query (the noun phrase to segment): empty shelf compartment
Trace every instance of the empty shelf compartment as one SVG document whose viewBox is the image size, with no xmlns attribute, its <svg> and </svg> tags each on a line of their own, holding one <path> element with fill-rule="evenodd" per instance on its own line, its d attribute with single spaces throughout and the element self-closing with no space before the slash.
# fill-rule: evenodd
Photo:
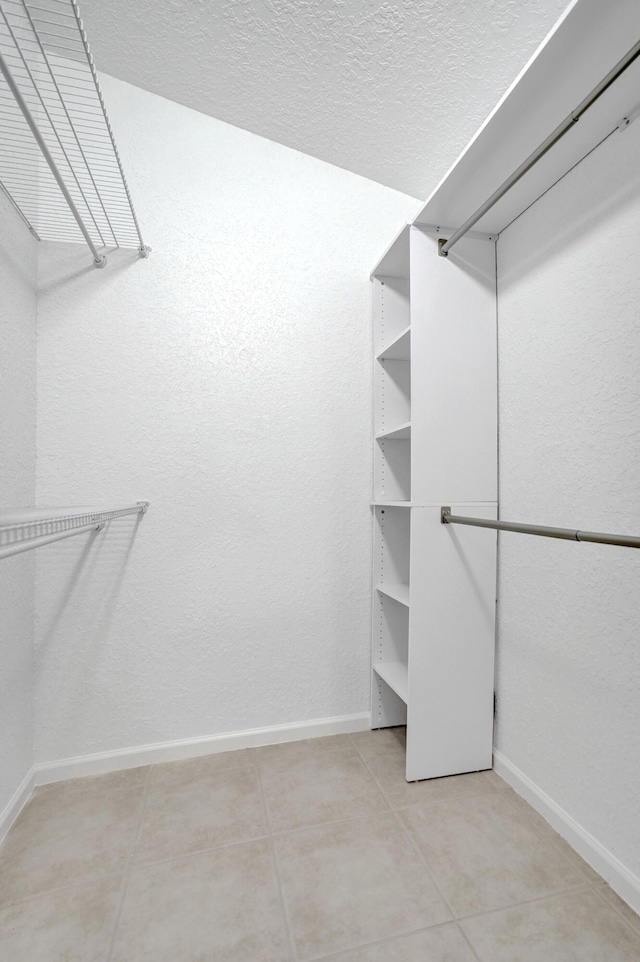
<svg viewBox="0 0 640 962">
<path fill-rule="evenodd" d="M 377 584 L 377 590 L 383 594 L 409 608 L 410 602 L 410 597 L 409 586 L 405 584 Z"/>
<path fill-rule="evenodd" d="M 377 440 L 406 440 L 411 438 L 411 422 L 406 422 L 391 429 L 386 430 L 377 434 L 376 437 Z"/>
<path fill-rule="evenodd" d="M 395 360 L 410 361 L 410 326 L 408 326 L 388 345 L 375 355 L 378 360 Z"/>
<path fill-rule="evenodd" d="M 406 662 L 377 662 L 372 665 L 375 672 L 402 700 L 406 705 L 408 698 L 408 667 Z"/>
</svg>

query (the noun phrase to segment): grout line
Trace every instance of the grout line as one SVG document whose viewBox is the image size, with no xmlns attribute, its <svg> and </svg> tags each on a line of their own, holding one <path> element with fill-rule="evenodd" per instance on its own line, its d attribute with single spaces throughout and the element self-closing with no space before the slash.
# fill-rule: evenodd
<svg viewBox="0 0 640 962">
<path fill-rule="evenodd" d="M 284 838 L 301 834 L 307 832 L 317 831 L 334 825 L 352 822 L 361 822 L 362 818 L 362 813 L 354 813 L 322 822 L 306 825 L 298 828 L 272 832 L 272 838 L 277 839 Z M 392 809 L 388 808 L 381 808 L 380 812 L 372 813 L 367 813 L 367 818 L 385 816 L 394 814 Z"/>
<path fill-rule="evenodd" d="M 423 927 L 399 933 L 368 942 L 359 944 L 349 948 L 333 952 L 328 955 L 314 956 L 304 961 L 306 962 L 332 962 L 332 960 L 339 960 L 345 956 L 363 949 L 373 948 L 379 946 L 390 945 L 423 933 L 427 933 L 437 929 L 455 925 L 455 921 L 447 921 L 442 923 L 438 923 L 432 926 Z"/>
<path fill-rule="evenodd" d="M 578 865 L 574 865 L 577 872 L 583 876 L 590 886 L 594 887 L 605 881 L 573 848 L 528 802 L 514 791 L 504 793 L 511 806 L 517 811 L 521 810 L 521 803 L 525 805 L 536 815 L 543 819 L 552 837 L 547 837 L 547 832 L 538 825 L 537 819 L 532 819 L 527 811 L 522 812 L 530 821 L 532 831 L 544 842 L 552 847 L 556 853 L 562 857 L 567 864 L 573 864 L 570 858 L 562 851 L 563 843 L 569 847 L 576 857 L 582 861 L 588 868 L 597 875 L 596 881 Z"/>
<path fill-rule="evenodd" d="M 106 962 L 111 962 L 115 946 L 116 938 L 129 881 L 132 865 L 133 856 L 141 831 L 143 818 L 151 785 L 152 770 L 153 766 L 144 766 L 148 769 L 142 797 L 142 799 L 135 832 L 130 852 L 127 861 L 121 883 L 118 903 L 109 944 L 105 958 Z"/>
<path fill-rule="evenodd" d="M 288 759 L 285 759 L 284 769 L 288 768 L 292 761 L 298 759 L 302 762 L 309 762 L 311 758 L 316 759 L 321 759 L 326 756 L 333 756 L 337 754 L 353 753 L 356 750 L 348 745 L 344 745 L 331 749 L 327 749 L 321 752 L 317 752 L 312 756 L 308 753 L 302 751 L 298 753 L 292 753 Z M 278 769 L 278 761 L 276 757 L 272 762 L 267 759 L 261 764 L 258 758 L 256 761 L 257 768 L 260 773 L 271 774 L 271 770 L 276 775 L 281 773 Z M 282 743 L 285 744 L 296 744 L 294 743 Z M 261 749 L 254 749 L 257 752 Z M 270 746 L 261 746 L 264 747 L 272 747 Z"/>
<path fill-rule="evenodd" d="M 297 962 L 298 958 L 292 926 L 283 890 L 280 872 L 276 854 L 269 810 L 261 775 L 261 770 L 256 752 L 254 760 L 267 828 L 269 834 L 268 843 L 273 872 L 276 883 L 282 918 L 287 935 L 289 946 L 289 952 L 292 962 Z"/>
<path fill-rule="evenodd" d="M 638 923 L 635 925 L 627 919 L 623 913 L 618 908 L 616 904 L 607 900 L 602 891 L 603 885 L 594 885 L 592 889 L 600 901 L 602 901 L 607 907 L 613 911 L 638 939 L 640 939 L 640 917 L 638 917 Z M 629 911 L 633 911 L 628 905 Z M 608 884 L 603 880 L 604 885 Z"/>
<path fill-rule="evenodd" d="M 232 848 L 265 840 L 269 838 L 268 834 L 265 834 L 241 839 L 212 846 L 192 851 L 182 852 L 178 854 L 148 861 L 132 861 L 131 864 L 132 869 L 141 870 L 207 854 L 212 854 Z"/>
<path fill-rule="evenodd" d="M 413 807 L 418 803 L 422 804 L 437 805 L 444 803 L 449 803 L 466 799 L 482 797 L 488 795 L 493 797 L 499 794 L 499 790 L 489 787 L 487 788 L 433 798 L 416 798 L 415 800 L 405 803 L 403 802 L 392 807 L 394 812 L 402 811 Z M 467 773 L 471 775 L 476 773 Z"/>
<path fill-rule="evenodd" d="M 451 905 L 439 886 L 427 861 L 412 835 L 398 814 L 393 808 L 383 789 L 378 780 L 367 764 L 366 760 L 358 750 L 354 742 L 354 746 L 371 775 L 390 807 L 395 820 L 425 869 L 428 876 L 441 899 L 451 916 L 451 920 L 456 926 L 462 937 L 469 946 L 473 954 L 479 962 L 482 962 L 468 938 L 458 923 L 456 916 Z"/>
<path fill-rule="evenodd" d="M 476 912 L 466 914 L 459 916 L 459 921 L 463 922 L 469 920 L 497 914 L 503 912 L 544 901 L 564 896 L 581 892 L 586 892 L 590 890 L 588 883 L 584 882 L 569 887 L 545 893 L 528 899 L 498 907 Z"/>
<path fill-rule="evenodd" d="M 113 872 L 102 875 L 95 876 L 52 888 L 48 888 L 30 895 L 15 899 L 8 899 L 7 901 L 0 903 L 0 908 L 15 906 L 19 906 L 27 902 L 36 900 L 82 887 L 96 884 L 111 879 L 122 879 L 124 873 L 124 869 L 123 872 Z"/>
</svg>

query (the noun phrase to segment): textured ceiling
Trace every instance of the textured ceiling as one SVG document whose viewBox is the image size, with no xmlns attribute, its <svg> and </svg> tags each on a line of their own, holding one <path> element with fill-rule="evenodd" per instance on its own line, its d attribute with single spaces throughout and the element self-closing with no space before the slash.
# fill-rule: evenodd
<svg viewBox="0 0 640 962">
<path fill-rule="evenodd" d="M 429 194 L 563 11 L 565 0 L 298 0 L 80 0 L 81 11 L 99 70 L 263 136 L 423 199 Z"/>
</svg>

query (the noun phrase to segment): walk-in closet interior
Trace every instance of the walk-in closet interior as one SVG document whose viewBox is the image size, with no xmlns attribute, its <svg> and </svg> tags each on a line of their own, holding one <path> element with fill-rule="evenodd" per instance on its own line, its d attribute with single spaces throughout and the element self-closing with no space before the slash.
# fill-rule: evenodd
<svg viewBox="0 0 640 962">
<path fill-rule="evenodd" d="M 636 0 L 416 1 L 412 3 L 154 0 L 0 0 L 0 962 L 638 962 L 640 958 L 640 671 L 640 6 Z"/>
</svg>

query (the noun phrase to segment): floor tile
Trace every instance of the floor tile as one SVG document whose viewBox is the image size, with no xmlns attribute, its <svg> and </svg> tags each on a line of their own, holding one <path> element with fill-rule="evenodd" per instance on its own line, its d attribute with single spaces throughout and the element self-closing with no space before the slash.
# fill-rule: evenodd
<svg viewBox="0 0 640 962">
<path fill-rule="evenodd" d="M 456 925 L 450 923 L 441 925 L 410 935 L 332 956 L 326 962 L 477 962 L 477 958 Z"/>
<path fill-rule="evenodd" d="M 109 947 L 119 899 L 121 880 L 112 878 L 89 883 L 0 907 L 0 962 L 69 962 L 82 959 L 82 962 L 104 962 Z"/>
<path fill-rule="evenodd" d="M 76 779 L 39 788 L 12 829 L 0 853 L 0 904 L 43 893 L 50 890 L 123 872 L 133 845 L 149 769 L 140 768 L 112 774 Z"/>
<path fill-rule="evenodd" d="M 602 878 L 553 828 L 528 802 L 511 789 L 506 796 L 510 801 L 530 822 L 532 826 L 544 840 L 551 844 L 592 884 L 602 883 Z"/>
<path fill-rule="evenodd" d="M 397 727 L 366 731 L 350 734 L 352 743 L 365 759 L 380 753 L 394 752 L 404 757 L 406 749 L 406 727 Z"/>
<path fill-rule="evenodd" d="M 290 757 L 287 764 L 280 758 L 274 768 L 265 763 L 261 777 L 272 829 L 276 832 L 291 830 L 351 817 L 366 817 L 389 808 L 367 768 L 354 750 L 345 752 L 327 752 L 306 758 L 300 755 Z"/>
<path fill-rule="evenodd" d="M 350 820 L 275 838 L 275 847 L 283 890 L 300 960 L 352 948 L 382 938 L 388 938 L 449 920 L 450 914 L 437 892 L 422 863 L 393 815 L 389 813 L 358 820 Z"/>
<path fill-rule="evenodd" d="M 257 759 L 259 765 L 268 763 L 270 765 L 276 764 L 281 760 L 286 764 L 291 757 L 300 756 L 307 758 L 332 752 L 349 750 L 353 747 L 348 735 L 340 735 L 320 737 L 259 747 L 255 750 Z"/>
<path fill-rule="evenodd" d="M 221 754 L 154 766 L 135 853 L 135 862 L 160 860 L 194 853 L 225 844 L 247 841 L 267 834 L 264 806 L 252 755 L 244 757 L 242 752 L 228 753 L 236 757 L 232 768 L 221 769 Z"/>
<path fill-rule="evenodd" d="M 405 758 L 403 753 L 380 752 L 366 757 L 366 764 L 382 790 L 390 805 L 397 808 L 407 806 L 419 800 L 425 802 L 496 791 L 484 777 L 484 773 L 480 772 L 431 779 L 407 783 L 405 775 Z"/>
<path fill-rule="evenodd" d="M 503 907 L 577 885 L 586 884 L 584 876 L 550 844 L 544 842 L 521 813 L 511 805 L 503 792 L 494 791 L 487 794 L 435 803 L 416 804 L 400 812 L 426 858 L 436 881 L 457 916 Z"/>
<path fill-rule="evenodd" d="M 640 941 L 598 897 L 592 890 L 586 889 L 578 892 L 568 893 L 462 921 L 461 926 L 466 933 L 482 962 L 637 962 L 640 957 Z"/>
<path fill-rule="evenodd" d="M 506 781 L 502 778 L 493 770 L 486 770 L 483 774 L 492 786 L 498 790 L 508 790 L 511 788 Z"/>
<path fill-rule="evenodd" d="M 605 900 L 606 903 L 616 910 L 616 911 L 636 933 L 640 936 L 640 915 L 636 914 L 631 907 L 618 896 L 606 883 L 603 882 L 594 888 L 598 895 Z"/>
<path fill-rule="evenodd" d="M 131 873 L 118 927 L 112 962 L 279 962 L 286 962 L 290 956 L 268 842 L 261 840 L 156 865 L 136 867 Z"/>
</svg>

